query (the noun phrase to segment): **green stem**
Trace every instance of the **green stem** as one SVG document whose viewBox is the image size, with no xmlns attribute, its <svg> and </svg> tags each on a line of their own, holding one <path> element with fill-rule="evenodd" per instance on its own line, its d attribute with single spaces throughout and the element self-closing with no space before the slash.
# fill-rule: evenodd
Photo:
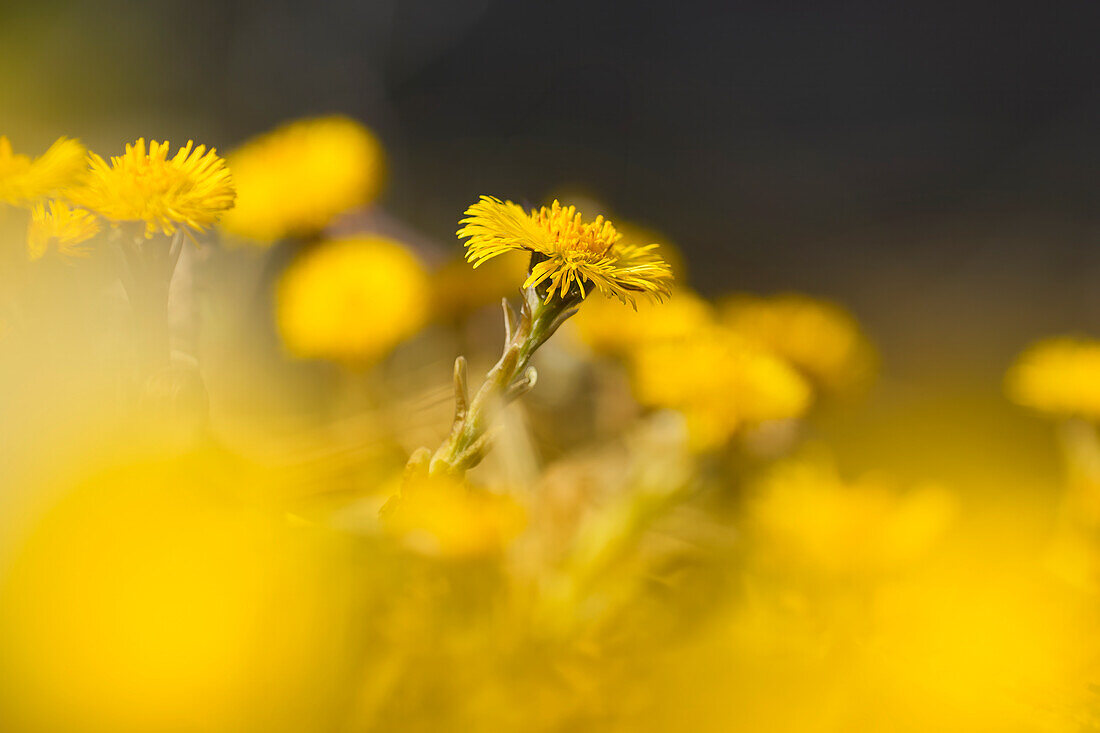
<svg viewBox="0 0 1100 733">
<path fill-rule="evenodd" d="M 553 297 L 547 303 L 532 287 L 523 291 L 524 303 L 518 320 L 507 301 L 503 302 L 506 325 L 506 340 L 502 356 L 489 371 L 483 384 L 471 401 L 468 396 L 466 380 L 466 360 L 461 356 L 455 363 L 455 418 L 450 434 L 431 458 L 429 473 L 460 475 L 480 462 L 488 448 L 488 426 L 494 411 L 520 396 L 534 386 L 536 373 L 529 363 L 537 349 L 548 340 L 562 323 L 574 314 L 582 296 L 571 294 L 565 298 Z"/>
<path fill-rule="evenodd" d="M 121 277 L 128 294 L 133 314 L 137 344 L 137 362 L 139 379 L 145 379 L 170 365 L 170 338 L 168 316 L 170 287 L 182 244 L 182 232 L 178 232 L 169 243 L 150 242 L 138 235 L 130 242 L 125 236 L 119 240 L 128 271 Z"/>
</svg>

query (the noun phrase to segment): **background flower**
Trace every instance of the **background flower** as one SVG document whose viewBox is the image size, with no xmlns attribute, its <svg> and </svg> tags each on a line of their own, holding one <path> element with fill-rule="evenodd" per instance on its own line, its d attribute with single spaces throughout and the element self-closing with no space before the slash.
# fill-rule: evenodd
<svg viewBox="0 0 1100 733">
<path fill-rule="evenodd" d="M 294 121 L 255 138 L 229 154 L 228 158 L 238 190 L 237 206 L 224 218 L 224 228 L 234 235 L 260 243 L 269 243 L 288 236 L 309 236 L 321 232 L 338 216 L 372 201 L 380 192 L 385 174 L 382 145 L 367 128 L 347 117 L 331 116 Z"/>
<path fill-rule="evenodd" d="M 420 262 L 406 249 L 394 241 L 376 237 L 353 237 L 322 242 L 302 252 L 283 272 L 276 287 L 276 321 L 284 343 L 293 355 L 306 358 L 323 358 L 353 364 L 371 363 L 382 357 L 401 341 L 416 333 L 425 322 L 430 312 L 428 277 Z"/>
<path fill-rule="evenodd" d="M 50 201 L 48 205 L 40 203 L 34 204 L 27 233 L 27 246 L 30 259 L 40 259 L 52 242 L 60 254 L 68 256 L 86 256 L 88 252 L 86 247 L 80 246 L 99 232 L 99 223 L 95 216 L 88 211 L 72 208 L 62 202 Z"/>
</svg>

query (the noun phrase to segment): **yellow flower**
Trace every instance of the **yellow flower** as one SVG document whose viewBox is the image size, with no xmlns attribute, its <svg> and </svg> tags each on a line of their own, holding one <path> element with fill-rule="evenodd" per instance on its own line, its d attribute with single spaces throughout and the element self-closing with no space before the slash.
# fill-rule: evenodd
<svg viewBox="0 0 1100 733">
<path fill-rule="evenodd" d="M 450 476 L 429 476 L 425 474 L 406 478 L 399 495 L 392 498 L 382 510 L 382 522 L 385 530 L 414 549 L 425 554 L 456 558 L 467 558 L 485 555 L 501 550 L 525 528 L 526 518 L 523 508 L 510 497 L 494 493 Z"/>
<path fill-rule="evenodd" d="M 24 206 L 31 205 L 34 201 L 56 194 L 62 189 L 75 183 L 85 170 L 86 149 L 77 140 L 61 137 L 40 157 L 32 159 L 28 156 L 14 153 L 8 137 L 0 136 L 0 202 Z"/>
<path fill-rule="evenodd" d="M 631 354 L 632 382 L 636 398 L 645 405 L 680 410 L 687 418 L 693 444 L 700 449 L 719 447 L 741 427 L 768 421 L 799 417 L 809 407 L 812 396 L 811 388 L 798 373 L 784 361 L 725 329 L 711 326 L 686 338 L 655 342 L 643 345 Z"/>
<path fill-rule="evenodd" d="M 281 276 L 276 288 L 276 318 L 282 339 L 291 353 L 302 358 L 322 358 L 351 363 L 370 363 L 383 356 L 401 341 L 417 332 L 428 318 L 430 301 L 428 278 L 419 261 L 407 250 L 393 241 L 377 237 L 361 236 L 323 242 L 307 250 L 291 263 Z"/>
<path fill-rule="evenodd" d="M 534 253 L 531 271 L 523 287 L 536 286 L 548 281 L 547 303 L 556 291 L 563 300 L 574 284 L 582 297 L 586 295 L 586 285 L 615 298 L 635 305 L 635 295 L 641 293 L 659 301 L 669 295 L 672 275 L 668 266 L 655 251 L 659 245 L 651 244 L 641 246 L 624 244 L 614 226 L 600 215 L 593 222 L 585 222 L 573 206 L 563 207 L 555 200 L 551 206 L 527 213 L 519 205 L 483 195 L 479 201 L 468 208 L 457 236 L 467 239 L 467 259 L 477 267 L 485 261 L 509 251 L 524 250 Z"/>
<path fill-rule="evenodd" d="M 32 209 L 31 219 L 27 233 L 27 246 L 30 259 L 35 260 L 43 257 L 51 241 L 55 243 L 59 253 L 66 256 L 88 256 L 87 246 L 80 246 L 99 231 L 99 223 L 95 216 L 85 210 L 71 208 L 62 202 L 50 200 L 48 210 L 43 203 L 36 203 Z"/>
<path fill-rule="evenodd" d="M 856 320 L 840 306 L 798 294 L 785 294 L 772 297 L 734 296 L 720 306 L 721 320 L 734 331 L 783 357 L 822 387 L 840 390 L 858 384 L 871 374 L 874 360 L 872 347 L 863 335 Z"/>
<path fill-rule="evenodd" d="M 951 495 L 942 489 L 932 486 L 921 487 L 902 493 L 881 477 L 869 475 L 853 482 L 843 480 L 832 463 L 819 457 L 790 459 L 777 466 L 759 481 L 749 508 L 749 527 L 759 536 L 761 549 L 773 560 L 794 569 L 807 569 L 825 574 L 863 575 L 898 570 L 921 558 L 943 534 L 954 516 L 955 504 Z"/>
<path fill-rule="evenodd" d="M 1020 405 L 1053 415 L 1064 416 L 1077 416 L 1100 420 L 1100 341 L 1086 338 L 1056 337 L 1035 343 L 1022 353 L 1007 373 L 1005 385 L 1009 398 Z"/>
<path fill-rule="evenodd" d="M 596 301 L 579 310 L 572 320 L 582 341 L 596 352 L 621 357 L 647 344 L 686 338 L 710 326 L 714 319 L 711 304 L 689 290 L 678 289 L 675 295 L 666 303 L 659 306 L 651 302 L 642 301 L 636 312 L 622 312 L 614 302 L 606 300 Z"/>
<path fill-rule="evenodd" d="M 191 140 L 169 160 L 170 143 L 151 141 L 147 152 L 144 137 L 127 146 L 124 155 L 111 158 L 110 165 L 96 153 L 88 156 L 91 168 L 86 183 L 68 193 L 74 203 L 92 210 L 114 223 L 143 222 L 147 239 L 158 231 L 171 235 L 181 226 L 200 231 L 215 223 L 222 214 L 233 206 L 235 195 L 234 185 L 225 161 L 203 145 L 196 147 Z"/>
<path fill-rule="evenodd" d="M 384 176 L 383 152 L 380 143 L 363 125 L 345 117 L 333 116 L 292 122 L 246 143 L 227 156 L 238 190 L 237 206 L 224 219 L 223 226 L 228 232 L 250 240 L 267 243 L 292 235 L 307 236 L 319 233 L 339 215 L 368 203 L 378 195 Z"/>
</svg>

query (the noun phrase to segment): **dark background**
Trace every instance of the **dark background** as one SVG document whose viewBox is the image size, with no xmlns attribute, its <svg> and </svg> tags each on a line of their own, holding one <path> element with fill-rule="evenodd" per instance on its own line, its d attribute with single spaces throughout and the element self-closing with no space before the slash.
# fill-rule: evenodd
<svg viewBox="0 0 1100 733">
<path fill-rule="evenodd" d="M 944 3 L 907 1 L 789 2 L 509 2 L 482 0 L 394 0 L 370 2 L 13 2 L 0 0 L 0 124 L 22 149 L 38 149 L 59 133 L 78 135 L 105 154 L 138 135 L 208 141 L 224 149 L 287 118 L 335 111 L 354 115 L 378 130 L 389 151 L 392 173 L 384 204 L 415 227 L 449 242 L 462 208 L 483 192 L 535 203 L 563 187 L 591 192 L 618 214 L 664 233 L 688 254 L 692 284 L 706 293 L 798 289 L 844 301 L 866 322 L 896 377 L 965 372 L 996 379 L 1013 353 L 1034 336 L 1068 330 L 1100 332 L 1100 261 L 1097 174 L 1100 157 L 1100 2 Z"/>
</svg>

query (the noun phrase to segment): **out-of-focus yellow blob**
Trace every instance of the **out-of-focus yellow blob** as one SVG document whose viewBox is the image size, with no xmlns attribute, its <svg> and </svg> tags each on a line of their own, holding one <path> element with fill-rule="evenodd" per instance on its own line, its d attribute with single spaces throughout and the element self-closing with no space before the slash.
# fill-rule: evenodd
<svg viewBox="0 0 1100 733">
<path fill-rule="evenodd" d="M 431 274 L 433 309 L 435 318 L 442 321 L 453 321 L 464 317 L 479 308 L 489 305 L 498 306 L 502 298 L 515 296 L 520 290 L 523 282 L 527 276 L 527 266 L 530 258 L 524 254 L 515 253 L 491 259 L 476 269 L 470 267 L 463 259 L 456 259 L 445 264 Z"/>
<path fill-rule="evenodd" d="M 738 428 L 767 421 L 794 418 L 802 415 L 812 402 L 812 392 L 806 381 L 784 361 L 726 329 L 712 326 L 686 338 L 649 343 L 633 352 L 631 362 L 632 382 L 637 400 L 648 406 L 669 408 L 683 411 L 688 421 L 692 444 L 699 449 L 715 448 L 729 439 Z"/>
<path fill-rule="evenodd" d="M 872 347 L 862 333 L 856 320 L 840 306 L 798 294 L 785 294 L 772 297 L 738 295 L 727 299 L 720 306 L 720 318 L 723 323 L 746 338 L 758 343 L 789 361 L 817 384 L 828 389 L 842 389 L 865 380 L 873 370 L 874 359 Z"/>
<path fill-rule="evenodd" d="M 291 122 L 252 140 L 229 154 L 228 159 L 238 190 L 237 206 L 223 219 L 223 228 L 232 234 L 257 243 L 269 243 L 288 236 L 308 236 L 318 234 L 339 215 L 371 202 L 380 192 L 384 176 L 383 149 L 376 137 L 360 123 L 343 116 L 331 116 Z"/>
<path fill-rule="evenodd" d="M 203 465 L 143 464 L 108 471 L 67 494 L 32 527 L 0 577 L 0 712 L 5 731 L 63 731 L 67 733 L 146 733 L 150 731 L 300 731 L 318 723 L 339 691 L 330 689 L 344 653 L 339 619 L 347 614 L 337 577 L 324 562 L 320 547 L 285 526 L 279 513 L 248 506 L 224 495 L 224 481 L 231 466 L 218 462 Z"/>
<path fill-rule="evenodd" d="M 1005 386 L 1008 397 L 1016 403 L 1050 415 L 1066 417 L 1075 416 L 1096 420 L 1100 418 L 1100 341 L 1086 338 L 1056 337 L 1033 344 L 1019 356 L 1006 375 Z"/>
<path fill-rule="evenodd" d="M 0 202 L 16 205 L 27 206 L 42 198 L 57 194 L 63 189 L 75 183 L 86 170 L 85 158 L 88 151 L 77 140 L 61 137 L 42 155 L 34 159 L 22 154 L 15 154 L 8 137 L 0 135 Z"/>
<path fill-rule="evenodd" d="M 383 525 L 388 533 L 400 539 L 412 548 L 425 554 L 459 558 L 480 556 L 499 551 L 522 531 L 526 524 L 526 516 L 522 507 L 508 496 L 491 492 L 463 481 L 443 476 L 414 475 L 406 478 L 399 493 L 383 509 Z"/>
<path fill-rule="evenodd" d="M 625 311 L 607 299 L 589 299 L 571 320 L 581 340 L 596 352 L 618 356 L 624 356 L 645 345 L 686 338 L 709 327 L 713 319 L 712 306 L 690 290 L 680 289 L 665 303 L 661 304 L 645 301 L 639 303 L 637 311 Z"/>
<path fill-rule="evenodd" d="M 369 364 L 387 354 L 393 347 L 419 330 L 429 315 L 430 297 L 428 276 L 415 256 L 395 241 L 373 236 L 361 236 L 323 242 L 304 251 L 288 266 L 278 281 L 276 291 L 276 314 L 278 329 L 288 350 L 297 357 L 327 359 L 352 364 Z"/>
<path fill-rule="evenodd" d="M 1070 596 L 1016 567 L 1007 576 L 1002 568 L 984 566 L 962 556 L 954 568 L 919 583 L 905 583 L 882 589 L 874 606 L 873 633 L 868 646 L 877 665 L 877 678 L 892 681 L 886 690 L 895 697 L 894 718 L 912 721 L 914 730 L 983 731 L 1095 731 L 1096 715 L 1094 623 Z"/>
<path fill-rule="evenodd" d="M 51 243 L 55 245 L 58 253 L 64 256 L 85 256 L 89 254 L 87 247 L 82 245 L 99 231 L 99 223 L 95 216 L 86 210 L 71 208 L 61 201 L 50 201 L 48 207 L 42 203 L 37 203 L 33 206 L 27 234 L 27 245 L 29 258 L 35 260 L 42 257 Z"/>
<path fill-rule="evenodd" d="M 775 467 L 758 483 L 756 496 L 750 505 L 748 521 L 762 542 L 761 549 L 768 556 L 795 569 L 807 569 L 829 576 L 863 576 L 900 569 L 923 556 L 942 535 L 953 518 L 955 506 L 952 496 L 943 489 L 930 486 L 899 492 L 883 479 L 870 475 L 853 482 L 843 480 L 832 463 L 819 458 L 789 460 Z"/>
</svg>

